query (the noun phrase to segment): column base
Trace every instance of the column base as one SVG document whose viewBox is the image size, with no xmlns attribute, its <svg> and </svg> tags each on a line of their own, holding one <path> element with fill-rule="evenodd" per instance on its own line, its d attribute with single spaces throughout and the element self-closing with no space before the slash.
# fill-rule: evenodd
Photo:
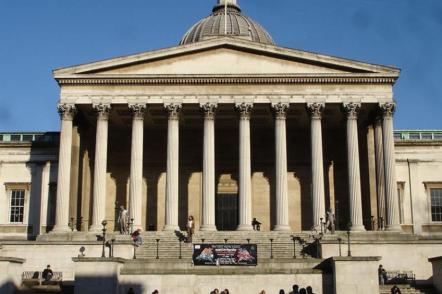
<svg viewBox="0 0 442 294">
<path fill-rule="evenodd" d="M 101 233 L 103 228 L 102 225 L 91 225 L 88 231 L 90 233 Z"/>
<path fill-rule="evenodd" d="M 396 232 L 402 232 L 402 226 L 399 224 L 395 224 L 393 225 L 387 225 L 386 227 L 386 231 L 390 231 L 391 233 L 391 231 Z"/>
<path fill-rule="evenodd" d="M 350 231 L 355 232 L 365 232 L 366 230 L 364 226 L 362 225 L 352 225 Z"/>
<path fill-rule="evenodd" d="M 163 229 L 163 231 L 181 231 L 178 225 L 165 225 Z"/>
<path fill-rule="evenodd" d="M 252 225 L 244 224 L 240 224 L 237 228 L 236 230 L 239 231 L 253 231 L 253 227 Z"/>
<path fill-rule="evenodd" d="M 288 225 L 276 225 L 273 230 L 274 231 L 291 231 L 291 227 Z"/>
<path fill-rule="evenodd" d="M 208 225 L 202 225 L 199 230 L 202 231 L 217 231 L 217 227 L 214 225 L 210 225 L 206 224 Z"/>
<path fill-rule="evenodd" d="M 63 225 L 55 225 L 51 231 L 48 233 L 52 234 L 65 233 L 70 233 L 72 232 L 70 227 L 66 225 L 65 226 Z"/>
</svg>

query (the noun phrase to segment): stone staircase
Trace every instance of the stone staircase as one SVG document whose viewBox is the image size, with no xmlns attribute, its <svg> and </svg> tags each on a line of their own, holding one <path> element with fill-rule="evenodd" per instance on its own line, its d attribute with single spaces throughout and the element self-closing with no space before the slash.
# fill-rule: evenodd
<svg viewBox="0 0 442 294">
<path fill-rule="evenodd" d="M 410 285 L 397 285 L 400 290 L 402 294 L 438 294 L 438 293 L 433 287 L 429 286 L 419 286 L 414 287 Z M 393 286 L 394 285 L 380 285 L 380 294 L 389 294 L 392 292 L 390 291 Z"/>
<path fill-rule="evenodd" d="M 241 244 L 257 244 L 258 250 L 258 259 L 293 259 L 294 255 L 298 258 L 310 258 L 317 253 L 311 246 L 312 241 L 307 234 L 303 233 L 293 234 L 289 232 L 256 232 L 258 231 L 246 232 L 233 231 L 225 232 L 203 232 L 199 231 L 193 237 L 193 244 L 203 243 L 220 244 L 226 243 Z M 158 259 L 178 259 L 191 260 L 193 252 L 193 247 L 191 243 L 180 242 L 179 237 L 173 232 L 145 232 L 142 234 L 143 244 L 138 248 L 136 253 L 137 259 L 157 259 L 157 244 L 158 246 Z M 297 240 L 294 242 L 291 236 L 297 236 Z M 183 231 L 181 234 L 186 235 Z"/>
</svg>

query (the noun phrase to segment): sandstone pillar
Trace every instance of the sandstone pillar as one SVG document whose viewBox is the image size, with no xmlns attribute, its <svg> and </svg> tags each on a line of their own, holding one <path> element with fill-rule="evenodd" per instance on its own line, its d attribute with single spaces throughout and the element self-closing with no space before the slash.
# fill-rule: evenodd
<svg viewBox="0 0 442 294">
<path fill-rule="evenodd" d="M 107 154 L 108 136 L 108 124 L 110 105 L 101 103 L 99 104 L 94 104 L 93 107 L 97 114 L 96 140 L 95 147 L 94 175 L 93 198 L 92 224 L 90 230 L 94 232 L 99 232 L 102 228 L 101 222 L 105 219 L 106 191 Z"/>
<path fill-rule="evenodd" d="M 240 114 L 239 127 L 239 225 L 237 230 L 243 231 L 252 230 L 253 228 L 251 224 L 252 218 L 252 208 L 251 185 L 251 158 L 250 135 L 250 114 L 254 104 L 248 103 L 243 103 L 235 105 Z"/>
<path fill-rule="evenodd" d="M 215 120 L 215 113 L 217 106 L 216 104 L 206 103 L 201 106 L 204 112 L 204 135 L 203 158 L 203 178 L 202 219 L 200 231 L 216 231 L 215 220 Z"/>
<path fill-rule="evenodd" d="M 347 143 L 348 165 L 348 175 L 349 195 L 350 213 L 351 231 L 365 231 L 363 223 L 361 191 L 360 170 L 359 145 L 358 140 L 358 126 L 357 122 L 358 116 L 358 112 L 360 108 L 360 104 L 354 103 L 346 103 L 344 107 L 347 117 Z"/>
<path fill-rule="evenodd" d="M 179 206 L 178 198 L 179 190 L 179 112 L 181 108 L 181 104 L 168 104 L 164 106 L 168 112 L 168 128 L 167 151 L 167 165 L 166 188 L 166 200 L 165 223 L 164 230 L 169 231 L 179 230 L 178 218 Z"/>
<path fill-rule="evenodd" d="M 395 103 L 386 103 L 381 105 L 381 109 L 383 113 L 383 142 L 385 177 L 386 210 L 387 214 L 386 229 L 390 231 L 401 231 L 401 227 L 399 217 L 399 204 L 397 192 L 396 174 L 395 170 L 396 166 L 394 150 L 393 118 L 396 106 Z"/>
<path fill-rule="evenodd" d="M 276 159 L 275 157 L 276 177 L 276 224 L 274 230 L 277 231 L 290 231 L 289 221 L 288 198 L 287 164 L 286 130 L 286 112 L 289 107 L 289 103 L 279 103 L 272 105 L 275 115 L 275 151 Z"/>
<path fill-rule="evenodd" d="M 130 177 L 129 207 L 129 214 L 130 218 L 133 218 L 133 223 L 134 229 L 142 229 L 142 193 L 143 171 L 143 151 L 144 121 L 144 116 L 146 105 L 144 104 L 132 104 L 128 106 L 133 115 L 132 122 L 132 133 L 131 154 Z"/>
<path fill-rule="evenodd" d="M 71 163 L 72 145 L 72 132 L 73 120 L 76 110 L 75 105 L 65 104 L 59 104 L 58 109 L 61 119 L 60 147 L 59 152 L 58 175 L 58 182 L 56 204 L 56 217 L 53 232 L 69 232 L 70 230 L 68 225 L 69 221 L 69 204 Z"/>
<path fill-rule="evenodd" d="M 325 219 L 325 198 L 323 157 L 322 134 L 321 116 L 324 105 L 319 103 L 313 103 L 307 105 L 308 110 L 311 118 L 311 146 L 312 178 L 313 214 L 313 225 L 316 229 L 321 227 L 321 218 Z"/>
</svg>

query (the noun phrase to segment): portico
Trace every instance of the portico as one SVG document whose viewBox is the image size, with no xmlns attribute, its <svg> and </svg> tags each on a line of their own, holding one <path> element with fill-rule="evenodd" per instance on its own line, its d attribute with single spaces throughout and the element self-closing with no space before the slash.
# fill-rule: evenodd
<svg viewBox="0 0 442 294">
<path fill-rule="evenodd" d="M 286 49 L 284 63 L 275 48 L 227 37 L 190 45 L 59 70 L 54 74 L 62 89 L 59 109 L 63 119 L 67 109 L 76 110 L 74 122 L 62 128 L 61 144 L 69 155 L 69 133 L 75 127 L 81 145 L 80 192 L 75 196 L 60 192 L 60 199 L 74 197 L 81 208 L 74 217 L 82 217 L 85 222 L 81 229 L 94 231 L 102 219 L 115 220 L 114 201 L 127 207 L 136 228 L 163 230 L 174 230 L 184 225 L 186 216 L 193 214 L 201 230 L 216 230 L 217 200 L 218 195 L 230 194 L 237 199 L 237 221 L 233 220 L 238 230 L 252 230 L 251 221 L 254 216 L 263 222 L 265 230 L 301 231 L 320 226 L 326 209 L 339 210 L 342 230 L 349 221 L 356 232 L 370 229 L 370 216 L 378 213 L 370 210 L 370 202 L 378 196 L 369 186 L 369 179 L 378 177 L 367 170 L 369 160 L 387 170 L 385 178 L 380 178 L 388 188 L 396 185 L 391 173 L 393 137 L 391 120 L 394 110 L 391 88 L 399 73 L 394 69 L 328 57 L 327 63 L 321 57 Z M 394 230 L 401 229 L 395 213 L 398 207 L 391 187 L 385 203 L 388 227 Z M 380 115 L 383 124 L 381 128 L 383 157 L 375 157 L 367 138 L 379 139 L 368 129 L 373 129 Z M 239 54 L 246 61 L 244 65 L 216 63 L 220 55 L 228 60 Z M 272 75 L 261 75 L 253 64 L 260 61 L 275 69 Z M 201 63 L 213 65 L 202 75 L 183 73 L 201 67 Z M 170 72 L 164 61 L 157 61 L 173 59 L 176 74 L 165 76 L 158 72 Z M 56 215 L 69 215 L 68 208 L 59 204 Z M 59 173 L 69 173 L 72 167 L 66 164 L 59 167 Z M 294 72 L 303 69 L 306 73 L 286 74 L 289 67 Z M 65 219 L 57 218 L 56 227 L 66 223 Z M 184 56 L 174 57 L 179 52 Z"/>
</svg>

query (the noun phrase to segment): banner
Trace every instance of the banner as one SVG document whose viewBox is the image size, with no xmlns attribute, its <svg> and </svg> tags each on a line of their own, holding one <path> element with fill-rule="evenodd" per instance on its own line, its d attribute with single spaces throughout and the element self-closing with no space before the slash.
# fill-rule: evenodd
<svg viewBox="0 0 442 294">
<path fill-rule="evenodd" d="M 194 265 L 199 266 L 256 266 L 258 262 L 257 253 L 257 244 L 194 244 L 193 261 Z"/>
</svg>

